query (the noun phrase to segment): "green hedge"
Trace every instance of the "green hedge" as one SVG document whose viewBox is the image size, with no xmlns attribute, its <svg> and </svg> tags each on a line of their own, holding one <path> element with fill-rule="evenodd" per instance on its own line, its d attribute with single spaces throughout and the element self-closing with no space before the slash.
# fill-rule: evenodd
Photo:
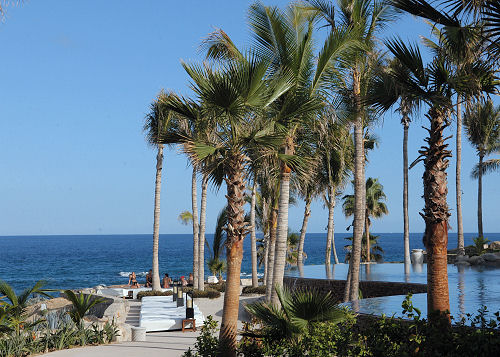
<svg viewBox="0 0 500 357">
<path fill-rule="evenodd" d="M 206 298 L 213 299 L 217 298 L 221 296 L 220 292 L 216 290 L 211 288 L 207 288 L 203 291 L 197 289 L 189 288 L 184 288 L 183 291 L 187 293 L 190 293 L 193 297 L 194 298 Z"/>
<path fill-rule="evenodd" d="M 137 298 L 138 300 L 142 300 L 143 297 L 148 296 L 170 296 L 173 294 L 172 291 L 164 291 L 166 292 L 160 291 L 142 291 L 137 294 Z"/>
<path fill-rule="evenodd" d="M 222 281 L 218 283 L 206 283 L 205 285 L 206 289 L 207 287 L 211 289 L 216 290 L 220 292 L 225 292 L 226 283 L 223 281 Z"/>
<path fill-rule="evenodd" d="M 264 285 L 262 285 L 255 288 L 251 286 L 247 286 L 243 287 L 242 292 L 242 294 L 265 294 L 266 292 L 266 286 Z"/>
</svg>

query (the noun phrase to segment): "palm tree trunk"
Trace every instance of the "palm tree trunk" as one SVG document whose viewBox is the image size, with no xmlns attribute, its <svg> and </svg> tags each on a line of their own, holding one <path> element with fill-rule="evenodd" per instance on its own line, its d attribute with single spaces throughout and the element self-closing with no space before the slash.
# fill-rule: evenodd
<svg viewBox="0 0 500 357">
<path fill-rule="evenodd" d="M 463 228 L 461 197 L 462 199 L 461 182 L 461 167 L 462 125 L 461 96 L 457 94 L 457 122 L 456 145 L 456 196 L 457 218 L 457 246 L 459 255 L 465 255 Z"/>
<path fill-rule="evenodd" d="M 331 251 L 333 250 L 334 261 L 336 265 L 339 263 L 334 240 L 334 219 L 335 197 L 335 186 L 329 185 L 328 197 L 326 201 L 328 208 L 328 213 L 327 236 L 327 244 L 325 262 L 330 267 L 330 261 Z"/>
<path fill-rule="evenodd" d="M 219 348 L 218 355 L 225 356 L 236 356 L 236 350 L 237 326 L 239 306 L 240 284 L 241 265 L 243 256 L 243 244 L 244 238 L 248 231 L 248 227 L 245 222 L 244 216 L 245 194 L 245 184 L 243 176 L 244 169 L 243 164 L 243 158 L 239 155 L 235 155 L 229 160 L 230 168 L 226 178 L 227 192 L 227 218 L 228 222 L 227 227 L 227 273 L 226 288 L 224 298 L 222 321 L 219 338 Z"/>
<path fill-rule="evenodd" d="M 288 213 L 289 203 L 290 183 L 291 169 L 286 164 L 282 164 L 281 172 L 278 211 L 277 236 L 276 241 L 274 261 L 273 276 L 272 284 L 273 288 L 271 294 L 271 303 L 278 305 L 279 301 L 276 290 L 276 287 L 281 287 L 283 284 L 284 271 L 286 263 L 288 227 Z M 285 153 L 287 155 L 293 155 L 294 152 L 293 147 L 294 144 L 292 138 L 288 137 L 286 142 Z"/>
<path fill-rule="evenodd" d="M 305 206 L 303 220 L 300 237 L 299 239 L 297 260 L 297 264 L 299 267 L 304 264 L 303 263 L 303 250 L 304 244 L 307 228 L 308 222 L 311 212 L 310 208 L 311 204 L 311 199 L 309 195 L 308 195 L 305 200 Z"/>
<path fill-rule="evenodd" d="M 423 147 L 419 152 L 425 157 L 424 161 L 425 169 L 423 177 L 425 206 L 423 216 L 426 226 L 423 241 L 427 251 L 427 299 L 429 319 L 434 322 L 444 315 L 449 321 L 449 315 L 445 312 L 450 310 L 447 269 L 448 218 L 449 214 L 446 200 L 447 190 L 446 169 L 449 163 L 447 159 L 451 154 L 443 140 L 443 131 L 448 125 L 444 120 L 446 113 L 439 108 L 433 107 L 429 110 L 429 117 L 432 121 L 427 140 L 428 147 Z"/>
<path fill-rule="evenodd" d="M 193 164 L 192 181 L 192 203 L 193 237 L 193 268 L 194 286 L 197 286 L 198 278 L 199 256 L 199 226 L 198 219 L 197 196 L 197 175 L 196 168 Z"/>
<path fill-rule="evenodd" d="M 410 260 L 410 253 L 409 230 L 409 225 L 408 202 L 408 157 L 408 133 L 409 125 L 408 120 L 404 120 L 403 123 L 404 130 L 403 145 L 403 207 L 404 229 L 404 260 L 405 274 L 409 274 Z"/>
<path fill-rule="evenodd" d="M 264 286 L 267 282 L 268 276 L 268 265 L 269 245 L 269 234 L 267 233 L 268 234 L 264 234 L 264 259 L 263 257 L 264 269 L 263 278 Z"/>
<path fill-rule="evenodd" d="M 256 221 L 255 217 L 256 213 L 255 211 L 256 205 L 256 184 L 254 183 L 252 191 L 251 204 L 250 216 L 251 232 L 251 250 L 252 272 L 252 287 L 258 287 L 257 262 L 257 258 L 256 235 Z"/>
<path fill-rule="evenodd" d="M 484 156 L 482 154 L 480 155 L 479 156 L 479 164 L 478 185 L 478 214 L 477 212 L 478 218 L 478 235 L 479 237 L 483 237 L 483 230 L 482 209 L 482 179 L 483 173 L 482 175 L 483 160 Z"/>
<path fill-rule="evenodd" d="M 275 252 L 277 229 L 277 215 L 278 217 L 277 209 L 273 207 L 271 212 L 271 216 L 269 228 L 269 234 L 268 259 L 268 265 L 267 272 L 268 274 L 266 282 L 266 301 L 270 301 L 273 289 L 273 277 L 275 256 Z"/>
<path fill-rule="evenodd" d="M 153 247 L 152 270 L 152 281 L 153 285 L 152 287 L 153 291 L 157 291 L 161 290 L 159 271 L 159 238 L 160 216 L 160 203 L 161 185 L 161 181 L 163 158 L 163 144 L 159 144 L 157 154 L 155 186 L 154 209 L 153 236 Z"/>
<path fill-rule="evenodd" d="M 365 198 L 366 194 L 365 190 L 364 165 L 365 161 L 364 142 L 364 133 L 363 118 L 361 113 L 360 94 L 360 76 L 358 70 L 353 70 L 353 89 L 357 111 L 357 115 L 354 126 L 355 154 L 354 183 L 355 206 L 354 215 L 353 236 L 352 249 L 349 268 L 350 272 L 350 277 L 349 300 L 357 300 L 359 295 L 359 273 L 361 257 L 361 251 L 364 223 L 365 207 L 366 209 Z"/>
<path fill-rule="evenodd" d="M 202 179 L 202 183 L 200 215 L 199 240 L 199 253 L 198 260 L 199 258 L 198 275 L 198 284 L 197 289 L 204 291 L 205 273 L 204 269 L 205 263 L 205 241 L 206 219 L 207 191 L 208 185 L 208 177 L 205 173 Z"/>
<path fill-rule="evenodd" d="M 367 251 L 366 252 L 366 262 L 370 262 L 371 260 L 371 255 L 370 236 L 370 231 L 369 226 L 370 224 L 369 219 L 368 212 L 365 211 L 365 228 L 366 246 Z"/>
<path fill-rule="evenodd" d="M 263 281 L 265 286 L 267 284 L 268 274 L 268 264 L 269 248 L 270 242 L 269 244 L 270 237 L 269 239 L 270 229 L 268 215 L 268 202 L 266 198 L 262 196 L 262 222 L 264 226 L 263 228 L 264 234 L 264 260 L 263 258 L 264 266 L 264 272 Z"/>
</svg>

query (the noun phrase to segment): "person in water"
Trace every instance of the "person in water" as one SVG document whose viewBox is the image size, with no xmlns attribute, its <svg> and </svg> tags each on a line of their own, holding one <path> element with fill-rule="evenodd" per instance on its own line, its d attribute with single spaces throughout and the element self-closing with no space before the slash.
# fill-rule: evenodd
<svg viewBox="0 0 500 357">
<path fill-rule="evenodd" d="M 152 287 L 152 269 L 150 269 L 148 273 L 146 275 L 146 280 L 145 287 Z"/>
<path fill-rule="evenodd" d="M 129 280 L 128 285 L 132 288 L 139 288 L 139 285 L 136 276 L 135 272 L 131 272 L 133 273 L 129 274 Z"/>
<path fill-rule="evenodd" d="M 194 282 L 194 278 L 192 273 L 190 273 L 187 281 L 187 285 L 189 286 L 193 286 Z"/>
<path fill-rule="evenodd" d="M 163 279 L 162 286 L 163 284 L 163 288 L 170 288 L 170 285 L 172 281 L 168 274 L 166 272 L 165 275 Z"/>
</svg>

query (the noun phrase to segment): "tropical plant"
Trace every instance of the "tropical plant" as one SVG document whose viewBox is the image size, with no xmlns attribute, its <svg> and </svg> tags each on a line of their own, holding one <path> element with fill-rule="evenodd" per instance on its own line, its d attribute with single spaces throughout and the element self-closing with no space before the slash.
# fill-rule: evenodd
<svg viewBox="0 0 500 357">
<path fill-rule="evenodd" d="M 179 214 L 178 219 L 183 225 L 187 225 L 193 221 L 193 216 L 191 212 L 189 211 L 184 211 Z"/>
<path fill-rule="evenodd" d="M 327 321 L 333 323 L 338 323 L 343 321 L 347 316 L 347 311 L 338 306 L 335 299 L 331 296 L 329 292 L 325 294 L 316 290 L 306 290 L 296 289 L 291 291 L 286 288 L 277 288 L 277 294 L 280 301 L 281 307 L 265 302 L 258 302 L 246 305 L 245 309 L 263 325 L 262 335 L 275 340 L 285 339 L 292 340 L 300 340 L 303 333 L 312 328 L 315 323 Z"/>
<path fill-rule="evenodd" d="M 485 247 L 490 241 L 486 238 L 482 236 L 480 236 L 473 238 L 473 240 L 475 253 L 478 255 L 481 255 L 485 253 L 486 252 L 486 248 Z"/>
<path fill-rule="evenodd" d="M 47 297 L 52 297 L 47 293 L 49 290 L 43 288 L 46 283 L 45 281 L 39 281 L 33 286 L 24 290 L 18 296 L 9 284 L 2 280 L 0 280 L 0 332 L 14 332 L 16 336 L 20 336 L 21 328 L 29 329 L 44 321 L 41 319 L 37 319 L 33 321 L 27 321 L 28 316 L 27 311 L 29 303 L 29 299 L 35 295 L 39 295 Z"/>
<path fill-rule="evenodd" d="M 366 199 L 365 217 L 364 238 L 366 245 L 366 250 L 363 255 L 366 257 L 366 261 L 371 261 L 370 254 L 371 256 L 371 250 L 370 246 L 371 240 L 367 241 L 366 240 L 367 235 L 371 237 L 370 232 L 371 218 L 380 218 L 384 215 L 388 214 L 388 210 L 386 204 L 382 201 L 386 201 L 386 196 L 383 191 L 383 187 L 376 178 L 369 178 L 367 180 L 365 185 L 366 191 L 365 201 Z M 354 215 L 355 199 L 354 195 L 345 195 L 343 198 L 343 211 L 346 217 Z"/>
<path fill-rule="evenodd" d="M 250 55 L 243 60 L 228 62 L 225 66 L 215 67 L 207 63 L 202 66 L 183 64 L 192 82 L 192 88 L 205 109 L 203 119 L 217 125 L 213 126 L 216 136 L 200 139 L 185 132 L 180 132 L 164 137 L 165 142 L 181 139 L 183 149 L 196 165 L 200 165 L 217 187 L 226 181 L 228 206 L 227 213 L 226 242 L 227 274 L 226 289 L 220 337 L 220 352 L 229 355 L 234 355 L 236 350 L 236 338 L 241 266 L 243 251 L 243 240 L 249 230 L 244 216 L 245 192 L 245 167 L 252 164 L 248 159 L 250 151 L 268 148 L 273 148 L 283 140 L 274 131 L 273 121 L 265 121 L 260 125 L 254 121 L 256 114 L 261 113 L 289 88 L 289 78 L 284 76 L 269 82 L 265 77 L 269 64 Z M 166 103 L 167 107 L 177 115 L 196 121 L 200 119 L 187 109 L 189 102 L 184 98 L 176 97 Z"/>
<path fill-rule="evenodd" d="M 221 257 L 222 251 L 224 246 L 226 242 L 226 234 L 224 230 L 227 225 L 227 207 L 224 207 L 220 212 L 217 218 L 216 227 L 212 244 L 212 253 L 210 258 L 207 263 L 208 267 L 212 274 L 218 276 L 220 281 L 222 281 L 222 274 L 226 269 L 226 265 L 225 261 Z M 206 244 L 210 250 L 208 242 Z"/>
<path fill-rule="evenodd" d="M 161 136 L 168 130 L 171 124 L 171 116 L 169 112 L 164 110 L 162 102 L 169 95 L 161 91 L 156 100 L 150 105 L 150 112 L 146 115 L 143 130 L 145 133 L 147 142 L 157 150 L 156 161 L 155 189 L 154 200 L 153 236 L 152 285 L 152 289 L 156 291 L 161 290 L 159 271 L 159 260 L 158 256 L 159 244 L 160 207 L 161 182 L 162 178 L 163 156 L 164 145 L 159 141 Z"/>
<path fill-rule="evenodd" d="M 371 261 L 380 262 L 383 260 L 383 256 L 384 252 L 383 248 L 378 244 L 379 235 L 374 235 L 370 234 L 370 241 L 368 244 L 366 237 L 366 233 L 363 237 L 362 246 L 362 253 L 361 260 L 365 262 Z M 349 262 L 350 257 L 352 249 L 352 244 L 344 245 L 344 249 L 346 250 L 345 262 Z M 346 237 L 345 239 L 352 242 L 352 237 Z M 370 260 L 368 260 L 368 249 L 370 249 Z"/>
<path fill-rule="evenodd" d="M 292 266 L 296 266 L 298 263 L 298 246 L 300 239 L 300 237 L 298 233 L 292 232 L 288 234 L 287 241 L 287 254 L 286 261 L 287 265 Z M 301 253 L 305 255 L 304 251 Z"/>
<path fill-rule="evenodd" d="M 257 194 L 256 183 L 254 182 L 251 193 L 250 208 L 251 242 L 251 251 L 252 273 L 252 287 L 256 288 L 258 285 L 258 278 L 257 271 L 258 267 L 257 256 L 257 246 L 256 229 L 257 231 L 256 222 L 256 206 Z"/>
<path fill-rule="evenodd" d="M 491 170 L 493 160 L 484 162 L 484 158 L 489 155 L 500 150 L 500 106 L 495 106 L 490 99 L 484 103 L 478 102 L 468 108 L 465 113 L 464 120 L 467 135 L 471 144 L 475 147 L 479 160 L 472 173 L 473 177 L 478 179 L 478 207 L 477 211 L 478 223 L 478 233 L 479 237 L 483 237 L 482 201 L 482 178 L 483 174 Z"/>
<path fill-rule="evenodd" d="M 64 295 L 72 304 L 72 309 L 68 313 L 73 321 L 77 326 L 82 327 L 81 321 L 87 312 L 93 307 L 105 301 L 103 300 L 105 299 L 94 296 L 91 294 L 84 294 L 80 292 L 77 296 L 72 290 L 64 290 Z"/>
</svg>

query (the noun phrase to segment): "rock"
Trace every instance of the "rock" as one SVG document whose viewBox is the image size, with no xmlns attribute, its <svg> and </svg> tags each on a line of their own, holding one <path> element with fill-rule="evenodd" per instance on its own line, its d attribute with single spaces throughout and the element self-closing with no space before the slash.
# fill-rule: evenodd
<svg viewBox="0 0 500 357">
<path fill-rule="evenodd" d="M 457 254 L 455 263 L 460 262 L 468 262 L 469 258 L 469 256 L 467 255 L 458 255 Z"/>
<path fill-rule="evenodd" d="M 457 260 L 454 264 L 457 266 L 469 266 L 471 265 L 468 261 L 462 260 Z"/>
<path fill-rule="evenodd" d="M 487 253 L 483 255 L 482 256 L 482 257 L 485 261 L 490 262 L 495 262 L 500 261 L 500 256 L 494 253 Z"/>
<path fill-rule="evenodd" d="M 469 258 L 468 262 L 472 265 L 479 265 L 484 264 L 485 261 L 482 256 L 473 256 Z"/>
<path fill-rule="evenodd" d="M 497 250 L 500 250 L 500 241 L 495 241 L 491 243 L 490 242 L 489 249 Z"/>
</svg>

